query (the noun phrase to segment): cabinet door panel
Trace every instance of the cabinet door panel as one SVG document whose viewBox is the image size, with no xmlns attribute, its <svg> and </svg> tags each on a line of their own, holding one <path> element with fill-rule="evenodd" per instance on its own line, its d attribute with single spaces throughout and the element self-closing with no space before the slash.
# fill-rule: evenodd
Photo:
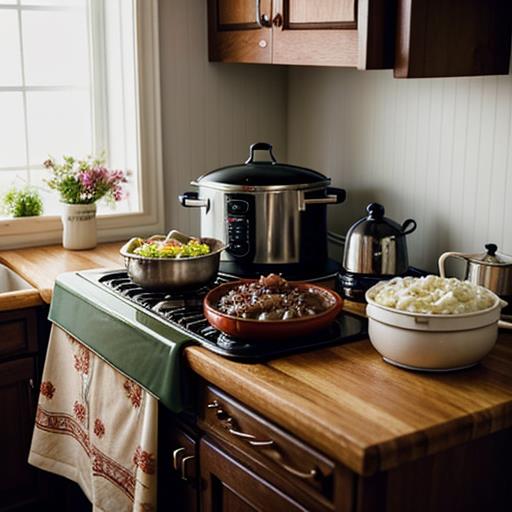
<svg viewBox="0 0 512 512">
<path fill-rule="evenodd" d="M 209 38 L 209 58 L 212 61 L 258 63 L 271 63 L 271 57 L 272 31 L 270 27 L 271 7 L 271 0 L 208 0 Z"/>
<path fill-rule="evenodd" d="M 26 358 L 0 364 L 0 438 L 3 442 L 2 455 L 2 463 L 0 467 L 0 510 L 13 505 L 35 500 L 39 492 L 38 486 L 37 471 L 27 463 L 28 454 L 33 426 L 34 408 L 35 404 L 33 389 L 35 379 L 34 362 L 32 358 Z"/>
<path fill-rule="evenodd" d="M 297 511 L 305 511 L 304 507 L 230 456 L 215 444 L 203 438 L 200 444 L 201 473 L 203 486 L 202 493 L 202 508 L 204 512 L 238 512 L 256 510 L 271 510 L 292 512 Z"/>
<path fill-rule="evenodd" d="M 23 353 L 35 353 L 37 350 L 37 315 L 36 310 L 32 308 L 0 312 L 0 359 Z"/>
<path fill-rule="evenodd" d="M 257 21 L 259 15 L 257 2 L 254 0 L 217 0 L 218 26 L 221 30 L 247 29 L 254 28 L 259 28 Z"/>
<path fill-rule="evenodd" d="M 314 26 L 321 26 L 318 28 L 340 27 L 344 24 L 353 28 L 356 20 L 355 11 L 355 0 L 318 0 L 314 2 L 310 0 L 287 0 L 284 4 L 284 11 L 288 16 L 288 21 L 290 26 L 305 26 L 309 25 Z"/>
<path fill-rule="evenodd" d="M 333 0 L 320 0 L 316 2 L 305 0 L 275 0 L 273 4 L 273 20 L 272 63 L 277 64 L 320 65 L 347 66 L 356 67 L 358 63 L 358 35 L 354 0 L 337 1 Z"/>
</svg>

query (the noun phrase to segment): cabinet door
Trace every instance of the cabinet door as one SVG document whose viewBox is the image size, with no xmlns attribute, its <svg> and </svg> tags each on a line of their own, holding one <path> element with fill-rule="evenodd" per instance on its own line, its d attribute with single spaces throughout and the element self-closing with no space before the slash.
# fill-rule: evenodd
<svg viewBox="0 0 512 512">
<path fill-rule="evenodd" d="M 0 510 L 14 509 L 16 505 L 21 505 L 35 501 L 38 496 L 38 471 L 27 463 L 34 421 L 35 395 L 33 388 L 35 380 L 34 362 L 32 358 L 24 358 L 0 364 L 0 438 L 2 442 L 2 454 L 0 468 Z"/>
<path fill-rule="evenodd" d="M 160 462 L 159 471 L 159 509 L 166 511 L 178 510 L 193 512 L 199 509 L 198 444 L 193 436 L 185 431 L 180 425 L 173 421 L 165 421 L 166 412 L 160 415 L 165 417 L 159 427 L 159 458 Z"/>
<path fill-rule="evenodd" d="M 202 481 L 202 511 L 207 512 L 247 512 L 252 510 L 257 511 L 305 511 L 304 507 L 230 456 L 217 445 L 204 438 L 200 442 L 201 477 Z"/>
<path fill-rule="evenodd" d="M 208 0 L 209 38 L 209 59 L 213 61 L 259 63 L 271 63 L 272 34 L 270 18 L 271 14 L 271 0 Z"/>
<path fill-rule="evenodd" d="M 411 78 L 508 74 L 510 63 L 512 20 L 512 2 L 508 0 L 466 0 L 462 2 L 454 0 L 397 0 L 397 42 L 394 74 L 396 78 Z"/>
<path fill-rule="evenodd" d="M 273 11 L 273 64 L 289 64 L 357 66 L 358 62 L 358 40 L 356 10 L 356 0 L 318 0 L 313 2 L 309 0 L 275 0 Z"/>
</svg>

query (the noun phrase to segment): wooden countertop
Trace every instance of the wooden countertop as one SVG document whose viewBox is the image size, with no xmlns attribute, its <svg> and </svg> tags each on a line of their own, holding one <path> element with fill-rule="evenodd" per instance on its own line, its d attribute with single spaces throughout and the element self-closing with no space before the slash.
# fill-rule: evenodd
<svg viewBox="0 0 512 512">
<path fill-rule="evenodd" d="M 475 368 L 449 374 L 427 374 L 405 371 L 386 364 L 366 340 L 279 359 L 263 364 L 250 365 L 231 362 L 197 346 L 185 348 L 185 357 L 193 371 L 336 460 L 343 463 L 360 474 L 370 474 L 381 469 L 389 469 L 407 461 L 422 457 L 508 427 L 512 426 L 512 334 L 501 333 L 498 344 L 488 357 Z M 49 303 L 55 278 L 59 273 L 96 268 L 118 268 L 123 265 L 118 253 L 121 243 L 102 244 L 92 251 L 67 251 L 58 246 L 8 251 L 0 251 L 0 261 L 16 271 L 39 290 L 43 299 Z"/>
<path fill-rule="evenodd" d="M 123 267 L 123 263 L 119 253 L 122 243 L 117 241 L 112 243 L 99 244 L 94 250 L 74 251 L 66 250 L 60 245 L 0 251 L 0 262 L 16 272 L 38 290 L 43 302 L 50 304 L 53 287 L 56 277 L 62 273 L 97 268 L 104 268 L 113 269 Z"/>
<path fill-rule="evenodd" d="M 250 365 L 231 362 L 197 347 L 186 347 L 186 357 L 191 368 L 198 374 L 333 458 L 361 474 L 371 474 L 442 450 L 508 427 L 512 425 L 512 334 L 500 334 L 499 342 L 482 363 L 472 369 L 442 374 L 421 373 L 402 370 L 385 363 L 367 340 L 278 359 L 265 364 Z"/>
</svg>

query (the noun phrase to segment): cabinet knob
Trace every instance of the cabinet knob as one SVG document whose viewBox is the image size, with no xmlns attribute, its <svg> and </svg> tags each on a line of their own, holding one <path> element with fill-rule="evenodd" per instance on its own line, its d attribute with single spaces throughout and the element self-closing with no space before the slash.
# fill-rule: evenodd
<svg viewBox="0 0 512 512">
<path fill-rule="evenodd" d="M 265 48 L 267 45 L 267 41 L 265 40 L 260 40 L 259 43 L 258 43 L 261 48 Z"/>
</svg>

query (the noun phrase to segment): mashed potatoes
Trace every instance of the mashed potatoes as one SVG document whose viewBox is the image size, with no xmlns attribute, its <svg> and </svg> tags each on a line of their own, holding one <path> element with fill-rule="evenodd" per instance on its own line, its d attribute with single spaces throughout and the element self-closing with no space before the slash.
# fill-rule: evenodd
<svg viewBox="0 0 512 512">
<path fill-rule="evenodd" d="M 467 281 L 461 281 L 455 278 L 443 278 L 432 275 L 420 278 L 407 277 L 403 278 L 395 278 L 370 292 L 370 298 L 380 305 L 404 311 L 415 313 L 450 314 L 460 314 L 474 312 L 486 309 L 494 305 L 496 299 L 487 289 L 472 284 Z"/>
</svg>

